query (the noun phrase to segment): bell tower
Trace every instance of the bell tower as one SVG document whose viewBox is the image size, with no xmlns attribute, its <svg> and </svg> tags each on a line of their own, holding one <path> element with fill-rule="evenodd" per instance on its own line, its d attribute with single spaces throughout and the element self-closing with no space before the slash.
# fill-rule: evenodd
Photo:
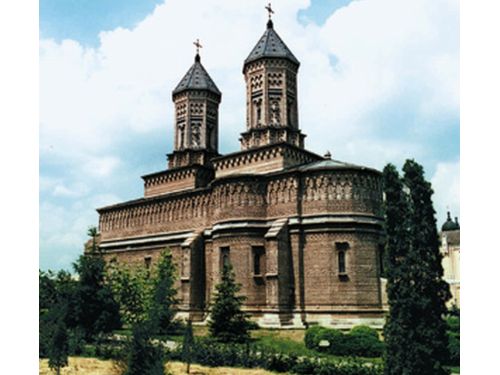
<svg viewBox="0 0 500 375">
<path fill-rule="evenodd" d="M 246 131 L 241 134 L 240 142 L 242 150 L 253 148 L 275 143 L 287 142 L 303 149 L 305 135 L 301 134 L 298 123 L 297 88 L 297 74 L 300 63 L 278 35 L 274 29 L 273 21 L 271 19 L 272 10 L 270 6 L 265 8 L 270 12 L 266 30 L 245 61 L 243 71 L 246 83 Z"/>
<path fill-rule="evenodd" d="M 172 96 L 175 108 L 174 128 L 174 151 L 168 155 L 169 168 L 181 167 L 195 164 L 206 165 L 210 159 L 218 155 L 218 108 L 221 101 L 221 93 L 201 63 L 198 49 L 202 47 L 198 40 L 194 43 L 197 49 L 194 63 L 174 90 Z"/>
</svg>

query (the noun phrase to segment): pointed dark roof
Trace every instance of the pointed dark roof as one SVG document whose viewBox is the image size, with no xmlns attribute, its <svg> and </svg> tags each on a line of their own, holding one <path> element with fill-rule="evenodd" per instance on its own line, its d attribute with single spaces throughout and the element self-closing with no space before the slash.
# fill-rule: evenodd
<svg viewBox="0 0 500 375">
<path fill-rule="evenodd" d="M 245 61 L 244 65 L 256 60 L 267 57 L 272 57 L 285 58 L 300 66 L 300 63 L 290 50 L 285 44 L 273 28 L 273 24 L 270 19 L 267 24 L 267 28 L 262 36 Z"/>
<path fill-rule="evenodd" d="M 220 96 L 221 93 L 205 69 L 201 63 L 201 59 L 198 53 L 195 57 L 195 62 L 190 68 L 180 82 L 173 91 L 172 94 L 174 95 L 181 92 L 185 90 L 205 90 L 210 91 Z"/>
</svg>

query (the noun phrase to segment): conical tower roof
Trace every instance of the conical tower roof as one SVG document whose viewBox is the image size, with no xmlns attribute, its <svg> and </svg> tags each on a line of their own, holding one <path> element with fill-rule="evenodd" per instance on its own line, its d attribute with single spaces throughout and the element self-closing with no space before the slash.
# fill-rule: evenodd
<svg viewBox="0 0 500 375">
<path fill-rule="evenodd" d="M 195 62 L 190 68 L 180 82 L 173 91 L 172 94 L 174 95 L 186 90 L 206 90 L 216 94 L 220 96 L 221 93 L 205 69 L 201 63 L 201 59 L 198 53 L 195 57 Z"/>
<path fill-rule="evenodd" d="M 267 28 L 266 30 L 256 45 L 245 60 L 244 65 L 262 58 L 285 58 L 298 65 L 300 65 L 300 63 L 276 32 L 273 27 L 273 23 L 270 19 L 267 24 Z"/>
</svg>

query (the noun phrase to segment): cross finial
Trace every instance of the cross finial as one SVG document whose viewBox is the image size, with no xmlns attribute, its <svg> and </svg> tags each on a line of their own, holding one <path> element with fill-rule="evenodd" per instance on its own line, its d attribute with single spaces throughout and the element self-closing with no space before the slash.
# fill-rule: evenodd
<svg viewBox="0 0 500 375">
<path fill-rule="evenodd" d="M 271 6 L 271 3 L 269 3 L 265 8 L 268 12 L 269 16 L 269 20 L 271 20 L 272 14 L 274 14 L 274 12 Z"/>
<path fill-rule="evenodd" d="M 196 53 L 199 54 L 199 49 L 203 47 L 200 43 L 199 39 L 198 39 L 194 42 L 193 43 L 196 47 Z"/>
</svg>

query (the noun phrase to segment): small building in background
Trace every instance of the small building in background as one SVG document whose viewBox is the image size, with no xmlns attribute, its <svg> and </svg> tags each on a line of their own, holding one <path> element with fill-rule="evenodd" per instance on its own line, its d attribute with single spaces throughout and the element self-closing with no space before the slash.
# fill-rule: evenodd
<svg viewBox="0 0 500 375">
<path fill-rule="evenodd" d="M 448 302 L 449 307 L 453 306 L 460 307 L 460 227 L 457 216 L 453 222 L 450 212 L 448 212 L 446 221 L 442 226 L 440 235 L 441 243 L 440 251 L 443 257 L 442 259 L 442 263 L 444 271 L 444 278 L 450 286 L 452 297 Z"/>
</svg>

